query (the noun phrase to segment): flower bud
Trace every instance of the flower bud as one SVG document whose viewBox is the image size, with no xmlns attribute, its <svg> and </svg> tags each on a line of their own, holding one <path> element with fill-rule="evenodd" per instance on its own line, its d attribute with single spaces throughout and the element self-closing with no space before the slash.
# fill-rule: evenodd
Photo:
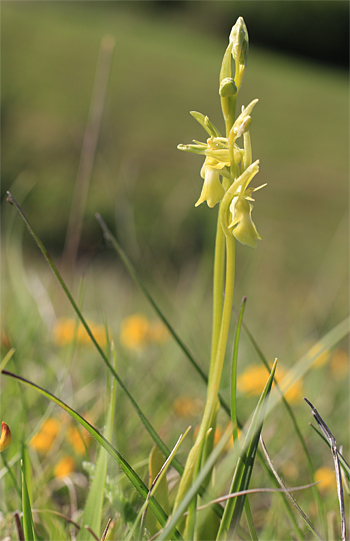
<svg viewBox="0 0 350 541">
<path fill-rule="evenodd" d="M 230 77 L 226 77 L 220 82 L 220 86 L 219 91 L 220 96 L 224 98 L 232 96 L 236 94 L 237 92 L 237 88 L 235 84 L 234 79 Z"/>
<path fill-rule="evenodd" d="M 4 422 L 2 422 L 2 427 L 0 441 L 0 452 L 1 452 L 8 447 L 11 443 L 12 439 L 12 435 L 9 426 Z"/>
<path fill-rule="evenodd" d="M 247 61 L 249 45 L 249 39 L 247 30 L 246 26 L 242 17 L 239 17 L 236 22 L 231 31 L 229 40 L 232 45 L 232 55 L 236 63 L 242 65 L 246 65 Z"/>
</svg>

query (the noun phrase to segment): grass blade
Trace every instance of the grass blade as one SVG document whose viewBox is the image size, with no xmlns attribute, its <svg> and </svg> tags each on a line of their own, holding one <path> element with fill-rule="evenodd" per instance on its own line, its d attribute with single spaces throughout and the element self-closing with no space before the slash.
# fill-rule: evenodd
<svg viewBox="0 0 350 541">
<path fill-rule="evenodd" d="M 271 370 L 271 372 L 260 398 L 247 432 L 237 463 L 230 490 L 230 492 L 238 492 L 248 489 L 257 449 L 261 430 L 267 405 L 267 401 L 271 388 L 277 364 L 277 359 L 276 359 Z M 229 500 L 226 505 L 224 513 L 220 526 L 217 539 L 226 539 L 228 531 L 232 521 L 234 530 L 239 522 L 243 509 L 246 496 L 242 496 L 233 500 Z"/>
<path fill-rule="evenodd" d="M 321 354 L 327 348 L 331 349 L 336 343 L 341 341 L 349 332 L 349 320 L 347 318 L 331 331 L 319 342 L 320 348 L 315 348 L 315 353 L 312 357 L 309 353 L 301 358 L 294 369 L 299 378 L 303 376 L 312 365 L 317 356 Z M 297 421 L 293 412 L 281 389 L 282 381 L 279 386 L 275 379 L 275 385 L 276 391 L 282 398 L 283 404 L 291 420 L 298 438 L 303 449 L 307 462 L 308 471 L 311 479 L 314 480 L 314 468 L 304 439 Z M 327 533 L 327 526 L 323 509 L 323 504 L 318 489 L 314 485 L 313 493 L 318 506 L 320 519 L 322 523 L 323 532 Z M 246 325 L 243 322 L 243 326 L 253 346 L 259 357 L 269 371 L 269 366 L 267 361 L 261 350 Z M 291 377 L 288 385 L 291 386 Z"/>
<path fill-rule="evenodd" d="M 160 319 L 165 325 L 176 342 L 187 358 L 191 363 L 204 382 L 208 384 L 208 378 L 199 365 L 187 347 L 178 335 L 166 317 L 160 309 L 147 289 L 144 285 L 142 281 L 128 257 L 120 245 L 115 237 L 108 228 L 100 214 L 96 213 L 96 218 L 102 229 L 105 237 L 112 245 L 114 249 L 118 254 L 130 275 L 141 290 L 157 314 Z M 223 398 L 219 394 L 219 398 L 221 405 L 228 415 L 230 415 L 230 409 Z"/>
<path fill-rule="evenodd" d="M 26 471 L 28 467 L 28 464 L 25 464 L 26 460 L 21 459 L 22 481 L 22 501 L 23 523 L 23 527 L 24 539 L 27 541 L 36 541 L 33 518 L 31 509 L 31 505 L 26 478 Z"/>
<path fill-rule="evenodd" d="M 279 484 L 282 488 L 287 496 L 298 511 L 300 515 L 306 523 L 309 528 L 315 535 L 320 540 L 324 541 L 323 537 L 319 533 L 312 524 L 310 520 L 307 516 L 302 510 L 293 496 L 291 495 L 289 490 L 284 483 L 282 479 L 278 474 L 269 456 L 265 445 L 263 440 L 260 435 L 260 440 L 267 460 Z"/>
<path fill-rule="evenodd" d="M 312 413 L 321 430 L 328 441 L 332 452 L 334 462 L 336 478 L 337 487 L 337 491 L 339 503 L 341 520 L 341 535 L 342 541 L 346 541 L 346 526 L 345 511 L 343 490 L 342 483 L 341 473 L 336 442 L 335 438 L 322 418 L 314 407 L 308 399 L 304 398 L 304 399 L 310 407 L 312 409 Z"/>
<path fill-rule="evenodd" d="M 217 444 L 205 463 L 198 476 L 185 496 L 178 506 L 175 512 L 160 535 L 157 541 L 164 541 L 170 538 L 173 530 L 181 520 L 192 499 L 199 493 L 201 486 L 212 469 L 228 442 L 232 434 L 230 426 L 225 432 L 218 444 Z"/>
<path fill-rule="evenodd" d="M 142 519 L 142 524 L 144 524 L 146 519 L 146 514 L 149 503 L 149 500 L 152 494 L 157 492 L 157 489 L 165 478 L 165 475 L 172 461 L 174 456 L 177 451 L 190 430 L 190 426 L 183 435 L 181 434 L 177 442 L 172 450 L 170 455 L 165 461 L 162 466 L 160 470 L 153 481 L 148 493 L 148 496 L 141 509 L 127 537 L 126 541 L 130 541 L 133 535 L 139 521 Z M 142 534 L 142 527 L 140 532 Z"/>
<path fill-rule="evenodd" d="M 104 498 L 104 490 L 107 471 L 107 465 L 108 453 L 101 445 L 96 463 L 94 478 L 91 485 L 85 506 L 82 521 L 82 526 L 77 537 L 77 541 L 85 541 L 86 535 L 83 528 L 87 525 L 100 537 L 102 514 L 102 510 Z M 111 389 L 105 429 L 103 435 L 106 440 L 111 440 L 112 435 L 116 397 L 116 379 L 113 379 L 113 383 Z M 115 354 L 114 344 L 112 342 L 112 350 Z M 116 356 L 114 366 L 116 370 Z"/>
<path fill-rule="evenodd" d="M 109 361 L 106 354 L 96 340 L 93 334 L 64 281 L 50 256 L 40 239 L 36 234 L 20 206 L 11 194 L 7 192 L 8 195 L 7 200 L 10 204 L 15 205 L 17 210 L 24 221 L 27 227 L 52 270 L 64 291 L 70 303 L 77 315 L 91 340 L 108 368 L 115 378 L 120 386 L 126 394 L 137 413 L 141 421 L 153 440 L 167 458 L 171 452 L 158 435 L 138 405 Z M 180 474 L 181 475 L 183 471 L 183 467 L 175 458 L 173 461 L 173 465 Z"/>
<path fill-rule="evenodd" d="M 148 493 L 148 488 L 143 482 L 137 474 L 114 447 L 89 423 L 75 411 L 66 404 L 49 392 L 32 382 L 8 371 L 4 370 L 2 373 L 9 376 L 30 387 L 36 390 L 41 394 L 59 406 L 78 422 L 81 426 L 87 430 L 96 440 L 117 462 L 125 474 L 143 499 L 146 500 Z M 162 526 L 164 526 L 168 517 L 153 496 L 151 497 L 149 503 L 150 508 L 160 522 Z M 177 539 L 181 538 L 177 532 L 175 533 Z"/>
<path fill-rule="evenodd" d="M 236 397 L 237 377 L 237 368 L 238 350 L 240 335 L 241 327 L 247 298 L 245 296 L 242 301 L 238 319 L 235 337 L 234 344 L 232 361 L 231 380 L 231 419 L 233 430 L 233 436 L 234 444 L 238 444 L 237 421 Z"/>
<path fill-rule="evenodd" d="M 349 480 L 350 482 L 350 466 L 345 459 L 339 450 L 337 448 L 337 453 L 342 467 L 344 472 L 346 473 Z M 331 448 L 330 444 L 329 442 L 321 432 L 314 426 L 310 423 L 311 428 L 325 441 L 327 445 Z"/>
</svg>

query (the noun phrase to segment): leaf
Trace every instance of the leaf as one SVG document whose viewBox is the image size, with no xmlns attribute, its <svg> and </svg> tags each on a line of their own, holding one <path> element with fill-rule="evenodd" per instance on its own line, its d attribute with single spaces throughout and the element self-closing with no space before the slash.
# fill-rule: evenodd
<svg viewBox="0 0 350 541">
<path fill-rule="evenodd" d="M 183 514 L 196 494 L 200 493 L 200 487 L 218 459 L 229 440 L 232 434 L 230 426 L 224 434 L 210 455 L 193 484 L 179 504 L 175 512 L 159 536 L 158 541 L 164 541 L 170 537 L 172 532 L 179 522 L 181 521 Z M 221 505 L 220 508 L 222 510 Z"/>
<path fill-rule="evenodd" d="M 271 372 L 260 398 L 249 427 L 238 459 L 231 486 L 230 492 L 239 492 L 248 489 L 261 431 L 267 406 L 267 401 L 271 388 L 277 364 L 277 358 L 272 367 Z M 239 522 L 244 507 L 245 495 L 232 500 L 228 500 L 220 526 L 217 539 L 226 539 L 227 534 L 232 521 L 234 530 Z"/>
<path fill-rule="evenodd" d="M 26 479 L 26 472 L 28 465 L 25 466 L 25 462 L 22 458 L 21 464 L 22 476 L 22 503 L 23 521 L 23 525 L 24 539 L 27 541 L 35 541 L 36 539 L 34 528 L 33 518 L 32 513 L 31 506 Z"/>
<path fill-rule="evenodd" d="M 9 376 L 34 389 L 47 398 L 58 405 L 72 417 L 95 438 L 98 443 L 116 460 L 125 474 L 143 499 L 146 500 L 148 494 L 148 490 L 146 486 L 137 474 L 115 448 L 89 423 L 75 411 L 48 391 L 28 380 L 10 372 L 3 370 L 2 373 Z M 150 507 L 162 526 L 164 526 L 168 518 L 166 514 L 154 497 L 152 496 L 149 501 L 149 505 Z M 176 539 L 180 539 L 181 537 L 179 533 L 175 532 Z"/>
<path fill-rule="evenodd" d="M 93 532 L 95 532 L 100 539 L 102 516 L 102 510 L 104 498 L 104 492 L 107 469 L 107 465 L 108 453 L 101 445 L 96 463 L 94 478 L 91 485 L 85 506 L 81 524 L 82 526 L 77 537 L 77 541 L 84 541 L 88 535 L 85 530 L 85 526 L 89 526 Z M 113 379 L 105 427 L 103 435 L 106 440 L 110 440 L 112 436 L 116 396 L 116 380 Z M 115 361 L 114 367 L 116 370 L 116 360 L 114 343 L 112 343 L 112 349 Z"/>
</svg>

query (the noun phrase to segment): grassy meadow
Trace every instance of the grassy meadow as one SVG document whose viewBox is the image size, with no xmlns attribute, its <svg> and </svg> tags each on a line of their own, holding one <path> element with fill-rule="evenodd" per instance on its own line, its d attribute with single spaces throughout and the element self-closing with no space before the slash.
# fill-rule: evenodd
<svg viewBox="0 0 350 541">
<path fill-rule="evenodd" d="M 115 379 L 84 330 L 62 288 L 13 205 L 6 203 L 6 190 L 11 192 L 54 261 L 105 356 L 162 440 L 171 450 L 190 424 L 192 428 L 175 456 L 184 466 L 206 403 L 206 386 L 103 234 L 94 214 L 99 212 L 131 261 L 152 298 L 206 375 L 209 370 L 211 340 L 213 259 L 217 211 L 204 204 L 194 208 L 202 187 L 200 171 L 204 158 L 178 152 L 177 145 L 208 137 L 188 112 L 200 111 L 224 131 L 218 91 L 220 64 L 231 28 L 240 13 L 227 23 L 227 34 L 220 39 L 186 23 L 178 12 L 161 15 L 116 2 L 2 2 L 2 220 L 1 241 L 2 305 L 1 328 L 2 369 L 18 375 L 49 391 L 80 414 L 110 441 L 147 485 L 149 455 L 154 443 L 118 381 L 114 390 Z M 220 389 L 222 397 L 230 405 L 232 355 L 237 317 L 243 296 L 247 298 L 239 344 L 237 412 L 242 425 L 249 421 L 268 377 L 257 348 L 270 364 L 278 358 L 277 380 L 296 366 L 309 365 L 286 395 L 304 441 L 297 436 L 291 417 L 278 399 L 266 418 L 261 432 L 275 467 L 289 487 L 312 483 L 308 459 L 321 482 L 318 488 L 319 502 L 310 488 L 292 494 L 324 539 L 340 539 L 339 509 L 331 451 L 309 425 L 313 416 L 303 397 L 312 402 L 334 435 L 345 459 L 349 458 L 349 345 L 343 322 L 348 315 L 349 283 L 349 108 L 347 75 L 341 70 L 254 48 L 254 36 L 250 36 L 249 60 L 237 107 L 258 99 L 251 128 L 253 159 L 260 159 L 260 171 L 254 186 L 268 184 L 254 199 L 254 222 L 263 238 L 255 249 L 236 243 L 236 279 L 228 344 Z M 97 471 L 96 458 L 102 448 L 86 430 L 44 396 L 9 377 L 1 375 L 1 418 L 12 430 L 12 443 L 0 455 L 0 539 L 21 539 L 13 514 L 23 511 L 24 539 L 93 539 L 94 535 L 68 521 L 84 525 L 87 494 L 93 494 L 99 526 L 95 533 L 100 540 L 109 517 L 113 520 L 105 539 L 151 539 L 151 524 L 130 533 L 143 502 L 112 456 L 101 458 Z M 85 130 L 88 120 L 101 41 L 109 35 L 114 41 L 100 129 L 87 195 L 77 260 L 71 267 L 67 263 L 67 226 L 71 213 Z M 259 539 L 314 539 L 298 511 L 291 506 L 297 527 L 286 511 L 283 494 L 256 494 L 248 496 L 253 522 Z M 229 492 L 235 454 L 230 441 L 222 450 L 211 492 L 214 498 Z M 255 463 L 249 488 L 274 486 L 260 458 Z M 254 539 L 249 518 L 243 514 L 234 539 Z M 216 420 L 215 444 L 227 428 L 230 418 L 221 407 Z M 172 508 L 180 475 L 171 467 L 167 473 Z M 23 486 L 28 488 L 31 513 L 26 505 Z"/>
</svg>

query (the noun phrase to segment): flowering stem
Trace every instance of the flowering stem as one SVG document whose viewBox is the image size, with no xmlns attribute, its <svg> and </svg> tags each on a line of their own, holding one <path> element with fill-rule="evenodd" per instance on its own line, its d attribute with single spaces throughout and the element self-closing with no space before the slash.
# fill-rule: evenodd
<svg viewBox="0 0 350 541">
<path fill-rule="evenodd" d="M 222 231 L 222 239 L 226 236 L 226 273 L 225 294 L 220 325 L 220 331 L 217 340 L 217 345 L 215 353 L 211 363 L 208 386 L 207 400 L 201 423 L 195 443 L 189 454 L 176 498 L 174 509 L 175 510 L 191 485 L 195 471 L 197 471 L 198 463 L 201 458 L 201 451 L 203 443 L 212 424 L 217 411 L 218 395 L 224 361 L 225 357 L 232 307 L 234 289 L 235 267 L 235 240 L 225 224 L 228 207 L 228 203 L 224 200 L 219 212 L 218 229 Z M 223 256 L 219 259 L 221 251 L 216 250 L 216 270 L 223 269 Z M 216 275 L 217 280 L 216 289 L 217 294 L 222 281 L 223 271 L 220 276 Z M 217 311 L 216 315 L 218 318 L 218 311 L 216 306 Z"/>
<path fill-rule="evenodd" d="M 209 380 L 211 379 L 211 375 L 216 355 L 221 326 L 223 303 L 224 279 L 225 249 L 225 237 L 220 222 L 220 215 L 218 215 L 218 219 L 216 236 L 215 247 L 214 272 L 213 283 L 213 312 L 212 335 L 211 357 L 209 375 Z"/>
</svg>

